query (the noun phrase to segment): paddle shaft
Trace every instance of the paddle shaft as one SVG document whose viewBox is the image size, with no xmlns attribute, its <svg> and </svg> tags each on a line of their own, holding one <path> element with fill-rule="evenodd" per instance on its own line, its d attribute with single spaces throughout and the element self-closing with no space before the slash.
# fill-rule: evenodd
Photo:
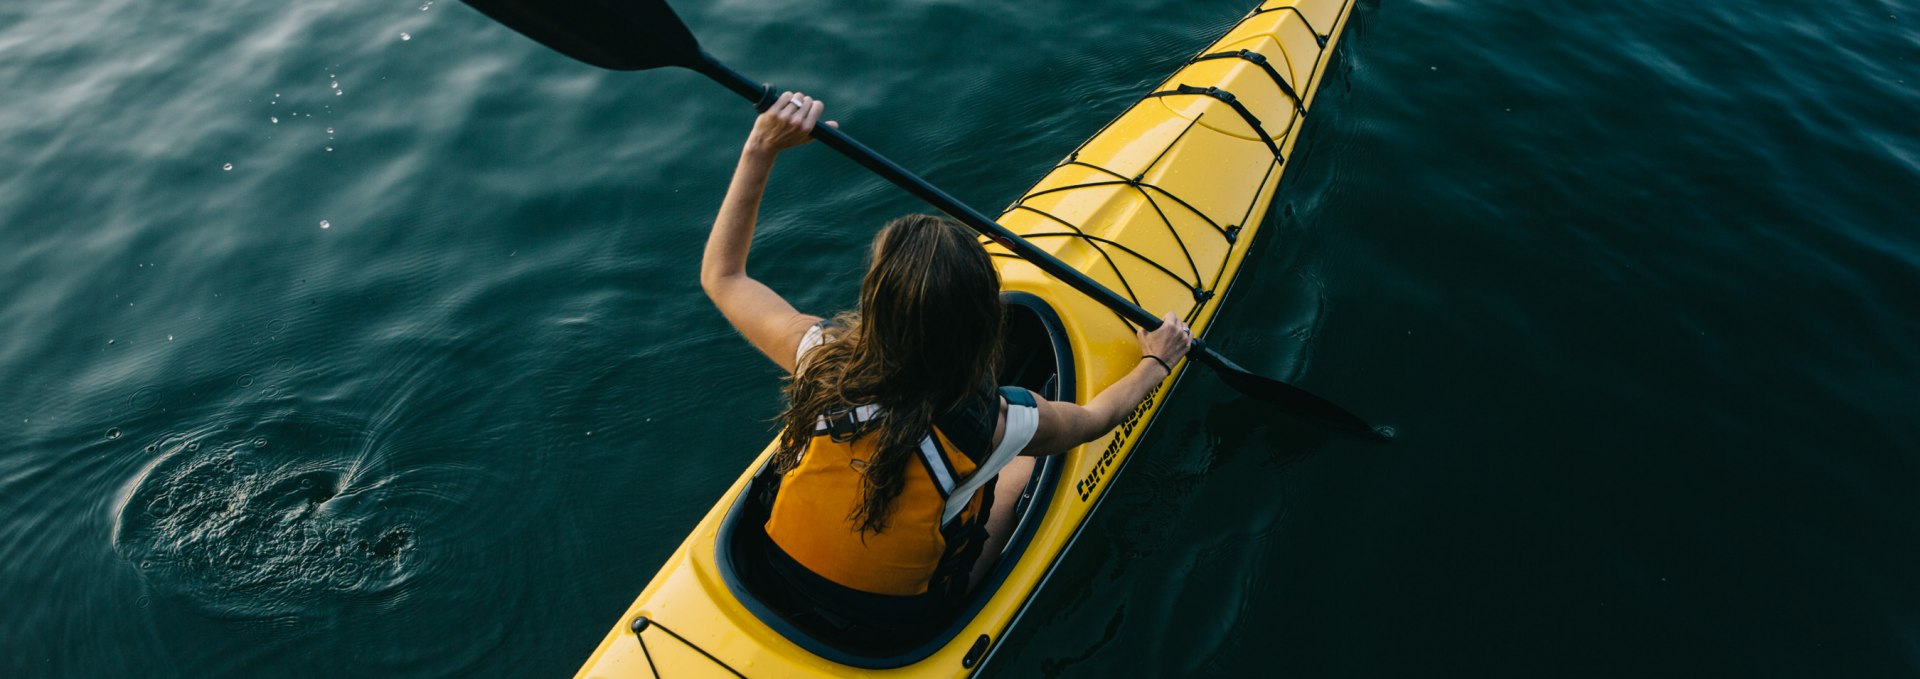
<svg viewBox="0 0 1920 679">
<path fill-rule="evenodd" d="M 672 65 L 697 71 L 747 99 L 763 111 L 777 100 L 771 87 L 745 77 L 706 53 L 664 0 L 464 0 L 482 12 L 564 54 L 593 65 L 616 70 L 642 70 Z M 831 126 L 815 126 L 812 137 L 958 220 L 1059 280 L 1108 307 L 1132 323 L 1151 330 L 1161 327 L 1160 319 L 997 224 L 995 220 L 971 208 Z M 1258 375 L 1232 363 L 1195 338 L 1187 355 L 1212 368 L 1229 386 L 1244 394 L 1286 406 L 1296 413 L 1370 438 L 1383 439 L 1388 435 L 1334 403 L 1288 383 Z"/>
<path fill-rule="evenodd" d="M 956 219 L 1054 277 L 1119 313 L 1128 320 L 1149 330 L 1160 327 L 1161 319 L 1003 227 L 995 221 L 832 126 L 816 124 L 811 133 L 815 139 Z M 703 52 L 704 68 L 696 69 L 764 109 L 776 99 L 773 88 L 749 79 Z M 1202 362 L 1217 367 L 1231 366 L 1196 337 L 1189 353 Z"/>
</svg>

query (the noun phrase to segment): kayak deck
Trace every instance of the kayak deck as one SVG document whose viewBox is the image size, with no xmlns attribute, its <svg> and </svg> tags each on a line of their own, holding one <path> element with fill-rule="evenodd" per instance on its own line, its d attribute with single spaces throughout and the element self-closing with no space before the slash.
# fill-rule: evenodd
<svg viewBox="0 0 1920 679">
<path fill-rule="evenodd" d="M 1290 153 L 1350 12 L 1352 0 L 1269 0 L 1065 158 L 999 217 L 1000 224 L 1151 312 L 1176 311 L 1201 335 L 1217 311 L 1261 227 Z M 1053 470 L 1034 475 L 1053 487 L 1040 488 L 1013 549 L 948 635 L 902 657 L 876 660 L 824 653 L 764 607 L 741 603 L 726 525 L 772 453 L 769 445 L 703 518 L 582 666 L 577 677 L 842 676 L 846 674 L 964 676 L 986 664 L 1098 505 L 1185 367 L 1182 362 L 1119 429 L 1045 463 Z M 989 242 L 1006 291 L 1025 296 L 1058 318 L 1059 370 L 1073 378 L 1060 380 L 1058 398 L 1083 403 L 1133 368 L 1140 358 L 1132 327 L 1113 312 Z M 634 621 L 647 620 L 636 636 Z"/>
<path fill-rule="evenodd" d="M 1062 161 L 1001 216 L 999 223 L 1151 312 L 1179 311 L 1198 332 L 1214 311 L 1260 227 L 1340 29 L 1344 26 L 1350 0 L 1266 2 Z M 1045 275 L 996 245 L 989 249 L 1005 259 L 1002 273 Z"/>
</svg>

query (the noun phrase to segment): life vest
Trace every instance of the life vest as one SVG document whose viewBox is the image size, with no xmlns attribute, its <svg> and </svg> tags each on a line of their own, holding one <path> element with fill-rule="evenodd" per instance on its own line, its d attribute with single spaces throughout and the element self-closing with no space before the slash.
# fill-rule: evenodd
<svg viewBox="0 0 1920 679">
<path fill-rule="evenodd" d="M 784 474 L 764 530 L 781 551 L 812 572 L 842 586 L 871 594 L 910 596 L 928 593 L 930 587 L 961 585 L 986 536 L 984 525 L 992 494 L 991 479 L 1030 441 L 1038 421 L 1034 399 L 1026 389 L 1007 388 L 983 392 L 979 401 L 938 418 L 915 452 L 916 462 L 904 473 L 904 487 L 892 503 L 884 532 L 863 532 L 849 517 L 860 502 L 865 463 L 877 450 L 877 437 L 856 435 L 872 420 L 886 415 L 878 406 L 864 406 L 820 418 L 808 446 L 794 467 Z M 991 443 L 1002 397 L 1009 400 L 1008 422 L 999 447 Z M 800 354 L 823 342 L 816 327 L 801 344 Z"/>
</svg>

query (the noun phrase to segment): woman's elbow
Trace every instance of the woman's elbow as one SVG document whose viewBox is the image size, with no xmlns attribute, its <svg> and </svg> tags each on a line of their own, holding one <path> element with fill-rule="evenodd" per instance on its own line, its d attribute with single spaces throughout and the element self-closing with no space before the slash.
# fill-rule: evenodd
<svg viewBox="0 0 1920 679">
<path fill-rule="evenodd" d="M 733 283 L 737 275 L 731 275 L 709 268 L 703 268 L 700 275 L 700 283 L 703 290 L 709 299 L 717 303 L 721 300 L 729 286 Z"/>
</svg>

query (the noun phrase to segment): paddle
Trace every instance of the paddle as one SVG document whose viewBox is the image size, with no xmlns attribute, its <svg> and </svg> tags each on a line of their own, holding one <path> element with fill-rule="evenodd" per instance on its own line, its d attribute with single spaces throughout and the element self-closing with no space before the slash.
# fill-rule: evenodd
<svg viewBox="0 0 1920 679">
<path fill-rule="evenodd" d="M 664 0 L 464 0 L 479 11 L 553 49 L 588 64 L 615 70 L 643 70 L 676 65 L 699 72 L 765 109 L 777 99 L 774 88 L 746 78 L 702 50 L 692 34 Z M 848 136 L 836 127 L 821 125 L 814 128 L 812 137 L 967 225 L 1022 258 L 1143 327 L 1153 329 L 1161 324 L 1157 317 L 1015 235 L 989 218 Z M 1295 413 L 1357 435 L 1382 440 L 1390 436 L 1332 402 L 1285 382 L 1257 375 L 1238 366 L 1195 338 L 1189 356 L 1213 369 L 1230 386 L 1248 396 L 1279 404 Z"/>
</svg>

